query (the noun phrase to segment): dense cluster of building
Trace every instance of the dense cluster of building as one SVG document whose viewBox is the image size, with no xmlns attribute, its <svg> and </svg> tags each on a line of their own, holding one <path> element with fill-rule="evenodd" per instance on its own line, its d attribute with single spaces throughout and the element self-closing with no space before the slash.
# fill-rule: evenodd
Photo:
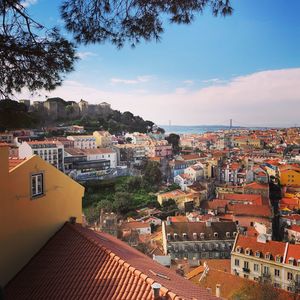
<svg viewBox="0 0 300 300">
<path fill-rule="evenodd" d="M 45 132 L 27 129 L 0 133 L 1 164 L 6 166 L 1 172 L 1 182 L 6 193 L 3 211 L 11 210 L 18 221 L 8 228 L 13 232 L 2 232 L 10 246 L 4 256 L 12 259 L 4 259 L 3 265 L 6 272 L 2 282 L 7 283 L 45 242 L 72 216 L 82 223 L 81 198 L 83 194 L 83 188 L 71 179 L 82 181 L 128 175 L 138 175 L 143 164 L 149 160 L 157 162 L 163 175 L 162 189 L 156 196 L 161 208 L 168 202 L 176 207 L 166 216 L 161 209 L 145 207 L 137 209 L 136 216 L 121 221 L 114 213 L 101 211 L 99 222 L 93 228 L 120 238 L 132 246 L 139 247 L 159 264 L 135 264 L 131 259 L 139 254 L 103 233 L 92 233 L 78 226 L 66 225 L 55 235 L 58 240 L 68 234 L 79 253 L 83 250 L 78 242 L 77 234 L 94 245 L 87 246 L 88 252 L 104 241 L 110 254 L 99 248 L 99 255 L 118 256 L 118 262 L 110 262 L 115 265 L 128 260 L 133 267 L 119 266 L 120 276 L 129 276 L 131 281 L 144 285 L 144 296 L 151 298 L 152 286 L 155 282 L 166 287 L 158 293 L 167 299 L 174 299 L 175 295 L 187 296 L 188 291 L 176 289 L 176 278 L 172 281 L 174 274 L 160 265 L 176 269 L 177 274 L 192 278 L 199 275 L 200 285 L 210 278 L 210 261 L 218 260 L 231 262 L 223 276 L 234 276 L 255 282 L 269 282 L 276 288 L 296 294 L 300 291 L 300 134 L 299 128 L 279 129 L 234 129 L 196 134 L 180 134 L 179 153 L 167 140 L 167 135 L 154 130 L 146 134 L 137 132 L 116 136 L 102 130 L 87 133 L 84 127 L 75 125 L 61 128 L 63 135 L 50 138 L 42 137 Z M 13 298 L 18 281 L 24 280 L 27 268 L 32 268 L 33 260 L 7 287 L 8 294 Z M 79 112 L 89 113 L 90 107 L 82 100 L 78 103 L 67 103 L 73 108 L 72 113 Z M 60 108 L 49 100 L 41 105 L 51 113 L 60 113 Z M 22 226 L 33 234 L 29 241 L 26 236 L 15 239 Z M 10 247 L 26 248 L 26 242 L 30 246 L 19 259 L 17 250 L 11 255 Z M 51 239 L 40 255 L 46 255 L 49 247 L 57 247 Z M 127 291 L 130 299 L 141 299 L 133 296 L 138 285 Z M 182 265 L 194 268 L 193 275 L 183 270 Z M 125 247 L 130 254 L 125 257 L 119 247 Z M 195 290 L 194 299 L 202 293 L 209 298 L 209 294 Z M 107 103 L 101 103 L 101 110 L 110 109 Z M 101 296 L 109 292 L 98 287 Z M 13 184 L 17 177 L 19 182 L 17 190 Z M 157 279 L 169 277 L 171 282 Z M 84 226 L 91 226 L 82 218 Z M 216 294 L 220 295 L 219 285 Z M 38 198 L 43 198 L 42 205 Z M 8 225 L 10 220 L 6 217 Z"/>
</svg>

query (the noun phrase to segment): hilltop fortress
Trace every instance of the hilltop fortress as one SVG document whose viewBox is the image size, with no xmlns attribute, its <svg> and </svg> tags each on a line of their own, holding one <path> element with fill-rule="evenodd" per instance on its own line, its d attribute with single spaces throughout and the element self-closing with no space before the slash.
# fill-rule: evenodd
<svg viewBox="0 0 300 300">
<path fill-rule="evenodd" d="M 81 117 L 85 115 L 100 115 L 107 116 L 112 110 L 110 104 L 106 102 L 102 102 L 99 104 L 90 104 L 86 101 L 82 99 L 78 102 L 72 101 L 66 101 L 58 97 L 53 98 L 49 98 L 45 101 L 33 101 L 32 106 L 29 100 L 22 100 L 18 101 L 25 104 L 29 109 L 29 111 L 37 112 L 41 114 L 45 114 L 52 119 L 69 118 L 74 118 Z"/>
</svg>

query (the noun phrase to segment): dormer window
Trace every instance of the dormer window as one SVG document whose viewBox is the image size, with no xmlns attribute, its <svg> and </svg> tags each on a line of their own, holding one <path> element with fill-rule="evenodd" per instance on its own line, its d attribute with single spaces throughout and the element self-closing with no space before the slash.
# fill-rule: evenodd
<svg viewBox="0 0 300 300">
<path fill-rule="evenodd" d="M 298 259 L 297 261 L 297 265 L 299 268 L 300 264 L 300 259 Z"/>
<path fill-rule="evenodd" d="M 271 256 L 271 255 L 268 251 L 265 255 L 265 259 L 268 260 L 270 260 Z"/>
<path fill-rule="evenodd" d="M 200 233 L 200 238 L 203 239 L 204 239 L 205 235 L 204 233 Z"/>
<path fill-rule="evenodd" d="M 251 255 L 251 249 L 250 248 L 246 248 L 245 253 L 247 255 Z"/>
<path fill-rule="evenodd" d="M 226 232 L 226 237 L 229 238 L 230 238 L 230 232 Z"/>
<path fill-rule="evenodd" d="M 255 254 L 255 255 L 258 259 L 259 257 L 260 259 L 261 253 L 260 251 L 256 251 Z"/>
<path fill-rule="evenodd" d="M 193 237 L 196 241 L 197 237 L 197 233 L 193 233 Z"/>
<path fill-rule="evenodd" d="M 167 235 L 167 240 L 171 240 L 171 234 L 169 232 Z"/>
<path fill-rule="evenodd" d="M 276 255 L 276 262 L 281 263 L 282 259 L 283 258 L 279 255 Z"/>
<path fill-rule="evenodd" d="M 176 233 L 174 233 L 174 239 L 176 240 L 178 238 L 178 234 Z"/>
<path fill-rule="evenodd" d="M 236 237 L 237 233 L 238 232 L 233 232 L 233 237 Z"/>
<path fill-rule="evenodd" d="M 214 237 L 218 238 L 216 237 L 218 237 L 218 233 L 216 232 L 214 232 Z"/>
<path fill-rule="evenodd" d="M 237 246 L 236 250 L 238 253 L 242 253 L 242 247 L 238 246 Z"/>
<path fill-rule="evenodd" d="M 288 261 L 290 265 L 294 265 L 294 258 L 292 257 L 291 256 L 288 260 Z"/>
<path fill-rule="evenodd" d="M 183 233 L 183 239 L 187 239 L 187 233 Z"/>
</svg>

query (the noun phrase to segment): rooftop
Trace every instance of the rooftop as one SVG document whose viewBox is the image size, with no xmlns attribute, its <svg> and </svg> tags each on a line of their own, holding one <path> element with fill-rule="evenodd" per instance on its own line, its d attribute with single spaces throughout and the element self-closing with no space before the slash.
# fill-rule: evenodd
<svg viewBox="0 0 300 300">
<path fill-rule="evenodd" d="M 105 233 L 97 233 L 83 227 L 79 224 L 73 224 L 66 223 L 29 262 L 8 284 L 5 288 L 6 299 L 109 299 L 126 299 L 130 300 L 139 299 L 154 299 L 151 284 L 156 283 L 161 284 L 161 296 L 165 296 L 165 299 L 216 299 L 205 290 L 196 286 L 178 275 L 173 271 L 158 264 L 140 252 L 117 239 Z"/>
</svg>

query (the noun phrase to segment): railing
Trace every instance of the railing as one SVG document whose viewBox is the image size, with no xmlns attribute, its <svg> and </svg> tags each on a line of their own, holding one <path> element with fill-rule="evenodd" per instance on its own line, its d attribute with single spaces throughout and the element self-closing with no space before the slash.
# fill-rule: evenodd
<svg viewBox="0 0 300 300">
<path fill-rule="evenodd" d="M 243 272 L 248 273 L 250 273 L 250 269 L 248 268 L 243 268 Z"/>
</svg>

